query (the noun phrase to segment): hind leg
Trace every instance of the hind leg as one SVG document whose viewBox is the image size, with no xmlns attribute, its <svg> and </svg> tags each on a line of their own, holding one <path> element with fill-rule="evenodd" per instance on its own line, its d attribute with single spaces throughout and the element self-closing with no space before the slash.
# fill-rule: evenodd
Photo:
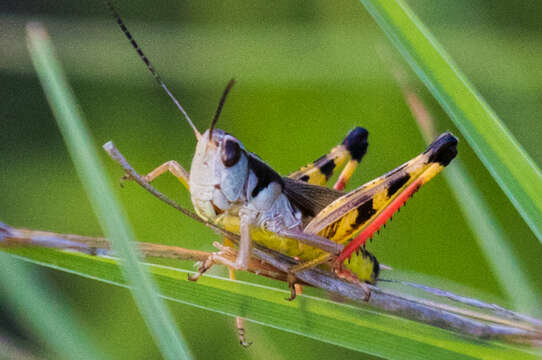
<svg viewBox="0 0 542 360">
<path fill-rule="evenodd" d="M 343 190 L 346 184 L 352 175 L 366 152 L 368 144 L 367 142 L 368 132 L 364 128 L 356 127 L 345 138 L 341 144 L 334 147 L 330 152 L 297 171 L 289 175 L 290 178 L 306 182 L 315 185 L 325 185 L 332 176 L 335 171 L 346 163 L 346 165 L 341 173 L 337 182 L 334 187 L 337 190 Z"/>
</svg>

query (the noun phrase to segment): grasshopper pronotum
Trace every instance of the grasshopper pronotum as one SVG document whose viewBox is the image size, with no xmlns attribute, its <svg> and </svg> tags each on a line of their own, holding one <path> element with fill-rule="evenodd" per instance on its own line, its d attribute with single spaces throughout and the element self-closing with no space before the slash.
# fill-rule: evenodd
<svg viewBox="0 0 542 360">
<path fill-rule="evenodd" d="M 443 133 L 421 154 L 386 174 L 348 193 L 341 192 L 367 150 L 368 131 L 358 126 L 348 134 L 342 143 L 314 162 L 283 178 L 256 155 L 248 151 L 240 141 L 232 135 L 215 127 L 227 95 L 233 84 L 233 80 L 228 83 L 209 129 L 201 134 L 177 100 L 169 90 L 131 35 L 112 5 L 108 3 L 119 25 L 154 77 L 182 112 L 197 138 L 197 145 L 189 174 L 177 161 L 168 161 L 144 176 L 148 182 L 168 171 L 178 178 L 190 192 L 192 202 L 198 216 L 241 236 L 236 261 L 223 257 L 220 252 L 215 253 L 204 263 L 195 279 L 215 263 L 220 263 L 236 270 L 246 270 L 253 241 L 302 261 L 291 273 L 291 287 L 295 281 L 295 272 L 311 266 L 330 266 L 338 276 L 357 283 L 375 283 L 379 273 L 379 264 L 375 257 L 365 249 L 365 243 L 417 190 L 445 167 L 456 155 L 457 139 L 450 133 Z M 333 190 L 324 186 L 335 169 L 345 166 Z"/>
</svg>

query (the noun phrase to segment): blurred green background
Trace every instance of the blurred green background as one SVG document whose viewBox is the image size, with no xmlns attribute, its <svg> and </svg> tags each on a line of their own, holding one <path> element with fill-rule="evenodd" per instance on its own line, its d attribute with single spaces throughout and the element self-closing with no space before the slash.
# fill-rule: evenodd
<svg viewBox="0 0 542 360">
<path fill-rule="evenodd" d="M 287 174 L 331 149 L 353 126 L 362 125 L 370 131 L 368 154 L 347 189 L 352 189 L 415 156 L 426 147 L 380 52 L 401 59 L 358 1 L 174 1 L 115 1 L 116 5 L 140 45 L 201 130 L 208 126 L 223 88 L 232 76 L 238 81 L 225 106 L 218 126 L 232 133 L 282 174 Z M 111 138 L 141 173 L 173 158 L 189 169 L 195 141 L 187 124 L 141 63 L 101 1 L 11 1 L 0 5 L 0 220 L 13 226 L 88 235 L 101 234 L 33 70 L 25 46 L 24 25 L 36 19 L 46 24 L 96 142 L 102 144 Z M 542 165 L 542 124 L 538 118 L 542 110 L 542 30 L 539 17 L 542 3 L 527 1 L 412 1 L 407 1 L 435 35 L 537 163 Z M 508 305 L 443 178 L 437 178 L 425 187 L 369 246 L 382 262 L 408 274 L 414 281 L 423 274 L 461 286 L 468 293 Z M 43 281 L 52 281 L 104 352 L 132 359 L 156 359 L 160 356 L 134 306 L 129 291 L 63 273 L 43 270 Z M 297 358 L 364 357 L 358 353 L 251 323 L 247 324 L 248 337 L 255 343 L 247 351 L 238 345 L 232 318 L 187 306 L 169 303 L 171 310 L 180 321 L 193 353 L 199 358 Z M 209 250 L 217 235 L 177 213 L 133 184 L 119 192 L 139 240 Z M 532 283 L 542 292 L 541 264 L 542 248 L 518 214 L 463 140 L 458 153 L 503 226 Z M 36 346 L 32 334 L 27 333 L 3 306 L 0 331 L 27 346 Z M 190 205 L 188 194 L 174 178 L 166 176 L 155 181 L 158 188 L 183 204 Z M 420 83 L 417 89 L 437 118 L 439 130 L 459 133 Z M 114 182 L 122 172 L 104 156 Z M 264 281 L 254 276 L 241 274 L 241 280 Z M 190 268 L 191 264 L 167 263 Z M 227 275 L 222 268 L 214 273 Z"/>
</svg>

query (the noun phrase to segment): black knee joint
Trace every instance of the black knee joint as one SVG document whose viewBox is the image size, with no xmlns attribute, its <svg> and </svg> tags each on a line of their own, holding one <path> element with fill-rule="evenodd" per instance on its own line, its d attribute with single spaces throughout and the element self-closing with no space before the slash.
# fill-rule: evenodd
<svg viewBox="0 0 542 360">
<path fill-rule="evenodd" d="M 346 136 L 342 143 L 350 153 L 353 159 L 359 162 L 365 154 L 367 150 L 368 144 L 368 131 L 361 127 L 356 127 Z"/>
</svg>

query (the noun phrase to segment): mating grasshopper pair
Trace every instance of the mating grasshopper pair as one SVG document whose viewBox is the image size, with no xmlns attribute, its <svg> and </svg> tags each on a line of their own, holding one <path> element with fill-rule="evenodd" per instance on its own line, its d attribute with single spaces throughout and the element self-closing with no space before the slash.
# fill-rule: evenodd
<svg viewBox="0 0 542 360">
<path fill-rule="evenodd" d="M 442 134 L 423 153 L 386 174 L 348 193 L 342 191 L 367 150 L 368 131 L 359 127 L 351 131 L 340 145 L 336 146 L 326 155 L 286 177 L 282 177 L 256 155 L 248 151 L 237 138 L 215 127 L 227 95 L 233 85 L 233 79 L 226 87 L 209 129 L 201 134 L 156 72 L 129 32 L 112 5 L 108 3 L 119 25 L 157 81 L 179 108 L 192 128 L 197 140 L 197 146 L 189 173 L 175 161 L 166 162 L 144 177 L 149 182 L 168 171 L 177 177 L 190 192 L 193 206 L 200 217 L 240 236 L 238 255 L 234 262 L 216 252 L 204 263 L 195 279 L 216 262 L 237 270 L 246 270 L 249 260 L 253 241 L 301 261 L 291 272 L 291 285 L 295 282 L 295 272 L 314 266 L 328 266 L 340 277 L 357 283 L 375 283 L 379 273 L 379 264 L 375 257 L 365 249 L 365 244 L 419 188 L 443 169 L 456 155 L 457 139 L 449 133 Z M 345 166 L 333 190 L 324 186 L 336 169 Z"/>
</svg>

